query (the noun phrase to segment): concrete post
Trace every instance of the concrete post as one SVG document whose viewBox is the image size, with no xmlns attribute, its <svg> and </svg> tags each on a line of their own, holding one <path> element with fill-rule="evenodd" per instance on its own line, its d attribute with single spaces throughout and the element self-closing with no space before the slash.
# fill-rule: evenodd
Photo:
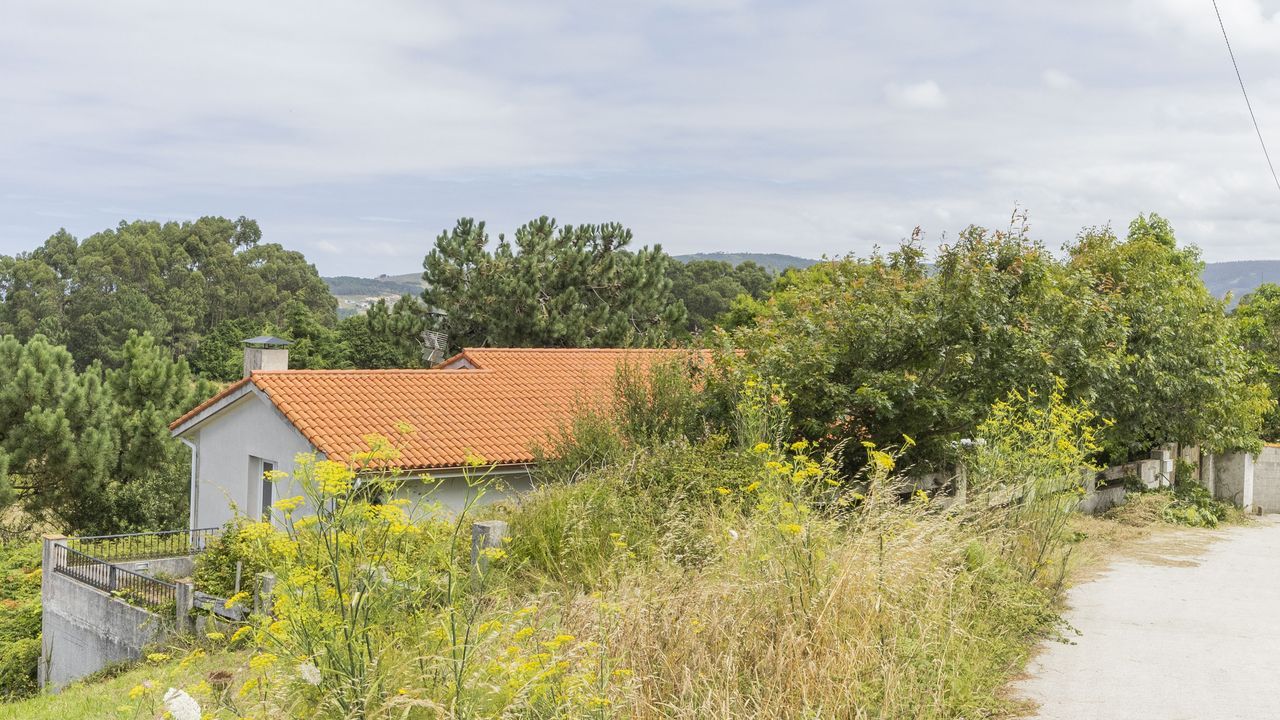
<svg viewBox="0 0 1280 720">
<path fill-rule="evenodd" d="M 51 578 L 55 565 L 55 547 L 67 545 L 67 537 L 60 534 L 46 534 L 41 537 L 43 542 L 42 553 L 42 625 L 47 630 L 42 634 L 41 649 L 41 655 L 37 671 L 38 687 L 43 690 L 49 682 L 48 672 L 51 662 L 51 654 L 53 638 L 51 633 L 48 629 L 53 625 L 46 616 L 50 611 L 50 588 Z"/>
<path fill-rule="evenodd" d="M 488 570 L 488 560 L 481 552 L 486 549 L 501 547 L 502 543 L 508 532 L 508 522 L 497 520 L 475 522 L 472 526 L 472 536 L 471 559 L 472 565 L 478 567 L 483 572 Z"/>
<path fill-rule="evenodd" d="M 968 480 L 967 471 L 967 467 L 964 463 L 960 463 L 957 467 L 955 485 L 955 493 L 954 504 L 957 505 L 963 504 L 967 498 Z"/>
<path fill-rule="evenodd" d="M 1159 465 L 1157 486 L 1162 487 L 1168 487 L 1172 485 L 1174 478 L 1174 449 L 1177 446 L 1173 444 L 1166 444 L 1152 451 L 1152 459 L 1159 461 Z"/>
<path fill-rule="evenodd" d="M 175 617 L 175 632 L 180 635 L 192 632 L 192 612 L 194 605 L 194 586 L 192 582 L 178 580 L 176 584 L 175 597 L 176 604 Z"/>
<path fill-rule="evenodd" d="M 1246 512 L 1254 512 L 1254 502 L 1253 498 L 1254 492 L 1254 458 L 1253 453 L 1242 453 L 1243 465 L 1243 473 L 1241 503 L 1242 508 Z"/>
<path fill-rule="evenodd" d="M 274 591 L 274 587 L 277 581 L 276 576 L 270 572 L 262 572 L 257 575 L 257 582 L 253 600 L 254 613 L 264 612 L 269 614 L 272 609 L 272 602 L 271 597 Z"/>
<path fill-rule="evenodd" d="M 1200 482 L 1209 492 L 1211 496 L 1216 497 L 1216 480 L 1215 455 L 1211 453 L 1202 453 L 1200 465 Z"/>
</svg>

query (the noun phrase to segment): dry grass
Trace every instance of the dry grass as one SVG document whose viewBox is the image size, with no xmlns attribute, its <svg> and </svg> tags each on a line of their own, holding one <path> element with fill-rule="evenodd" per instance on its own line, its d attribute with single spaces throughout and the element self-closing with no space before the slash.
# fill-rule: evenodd
<svg viewBox="0 0 1280 720">
<path fill-rule="evenodd" d="M 788 579 L 752 559 L 758 547 L 745 535 L 724 562 L 694 573 L 647 572 L 627 577 L 615 595 L 622 612 L 606 622 L 609 648 L 637 679 L 616 716 L 634 718 L 887 718 L 982 717 L 1006 711 L 1010 704 L 998 696 L 1006 677 L 1022 665 L 1032 643 L 1055 626 L 1051 594 L 1026 581 L 994 553 L 995 538 L 977 538 L 956 517 L 930 515 L 907 508 L 861 532 L 842 534 L 819 564 L 810 602 L 794 603 L 795 589 Z M 570 634 L 592 638 L 601 634 L 600 617 L 589 600 L 571 602 L 561 622 Z"/>
</svg>

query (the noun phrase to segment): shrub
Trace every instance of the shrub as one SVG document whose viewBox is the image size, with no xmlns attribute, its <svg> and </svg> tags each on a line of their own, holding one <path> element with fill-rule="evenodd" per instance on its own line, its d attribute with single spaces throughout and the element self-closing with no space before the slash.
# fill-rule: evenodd
<svg viewBox="0 0 1280 720">
<path fill-rule="evenodd" d="M 11 700 L 32 694 L 36 691 L 36 674 L 40 652 L 41 618 L 41 545 L 37 543 L 0 545 L 0 700 Z"/>
<path fill-rule="evenodd" d="M 251 587 L 259 574 L 267 569 L 255 556 L 251 542 L 243 532 L 248 523 L 246 519 L 240 518 L 229 522 L 223 527 L 220 535 L 209 543 L 205 550 L 196 557 L 193 579 L 195 586 L 201 591 L 212 595 L 228 598 L 244 588 Z M 240 568 L 240 582 L 237 588 L 236 580 L 238 563 Z"/>
</svg>

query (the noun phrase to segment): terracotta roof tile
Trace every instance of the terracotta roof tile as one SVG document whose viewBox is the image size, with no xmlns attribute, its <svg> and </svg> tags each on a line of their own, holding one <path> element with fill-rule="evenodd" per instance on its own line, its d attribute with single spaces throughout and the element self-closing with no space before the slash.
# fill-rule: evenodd
<svg viewBox="0 0 1280 720">
<path fill-rule="evenodd" d="M 401 450 L 400 468 L 455 467 L 463 464 L 468 454 L 477 454 L 493 464 L 514 464 L 534 461 L 531 447 L 571 419 L 576 410 L 605 402 L 620 364 L 645 369 L 658 362 L 679 358 L 685 350 L 469 349 L 442 363 L 442 368 L 464 360 L 475 369 L 260 371 L 228 388 L 169 425 L 174 430 L 250 380 L 313 445 L 331 459 L 348 461 L 352 454 L 368 447 L 362 437 L 376 433 L 392 439 Z M 402 437 L 395 426 L 407 422 L 416 432 Z"/>
</svg>

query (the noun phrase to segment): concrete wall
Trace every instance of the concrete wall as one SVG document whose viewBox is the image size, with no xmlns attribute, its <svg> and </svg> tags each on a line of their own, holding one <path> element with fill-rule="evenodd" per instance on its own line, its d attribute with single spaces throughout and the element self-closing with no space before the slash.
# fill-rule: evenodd
<svg viewBox="0 0 1280 720">
<path fill-rule="evenodd" d="M 290 474 L 290 479 L 275 483 L 275 499 L 302 494 L 291 477 L 294 471 L 294 459 L 297 454 L 314 452 L 314 448 L 270 403 L 252 392 L 201 424 L 185 437 L 197 444 L 196 493 L 192 500 L 192 527 L 217 527 L 235 518 L 235 509 L 256 519 L 261 511 L 261 468 L 251 459 L 256 458 L 275 462 L 277 470 Z"/>
<path fill-rule="evenodd" d="M 1236 452 L 1217 455 L 1214 460 L 1215 473 L 1214 494 L 1217 499 L 1231 502 L 1247 510 L 1253 503 L 1254 474 L 1253 469 L 1253 457 L 1250 453 Z"/>
<path fill-rule="evenodd" d="M 1127 477 L 1134 477 L 1148 489 L 1164 486 L 1168 484 L 1167 478 L 1163 475 L 1163 465 L 1161 460 L 1155 459 L 1149 459 L 1106 468 L 1099 474 L 1100 478 L 1110 483 L 1120 481 Z"/>
<path fill-rule="evenodd" d="M 42 581 L 42 654 L 39 675 L 41 686 L 56 689 L 95 672 L 112 663 L 139 658 L 144 647 L 160 639 L 173 628 L 174 620 L 158 616 L 52 570 L 52 563 L 47 556 Z"/>
<path fill-rule="evenodd" d="M 1254 459 L 1253 507 L 1255 511 L 1266 513 L 1280 512 L 1280 447 L 1266 446 Z"/>
<path fill-rule="evenodd" d="M 181 578 L 190 577 L 194 571 L 195 557 L 173 557 L 144 560 L 115 562 L 114 564 L 129 571 L 158 578 Z"/>
</svg>

